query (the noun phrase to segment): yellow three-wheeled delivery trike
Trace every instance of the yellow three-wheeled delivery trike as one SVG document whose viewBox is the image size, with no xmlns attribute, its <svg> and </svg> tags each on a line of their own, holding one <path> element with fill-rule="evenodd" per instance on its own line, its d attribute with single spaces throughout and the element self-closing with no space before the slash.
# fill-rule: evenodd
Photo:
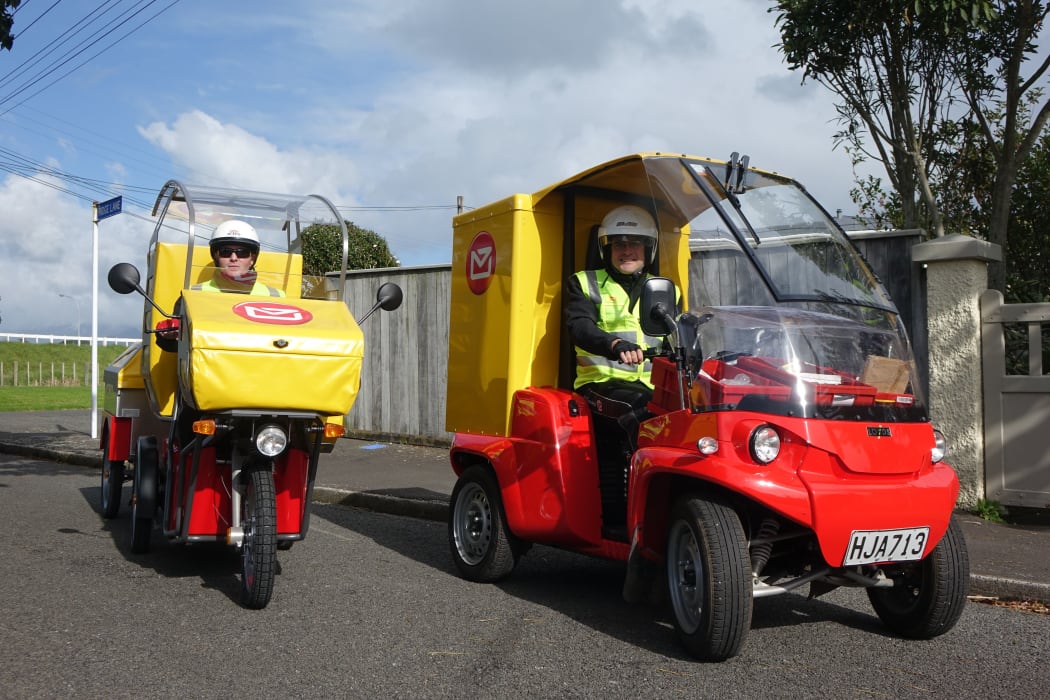
<svg viewBox="0 0 1050 700">
<path fill-rule="evenodd" d="M 137 268 L 122 262 L 109 271 L 109 285 L 119 293 L 139 292 L 144 298 L 143 341 L 120 356 L 105 372 L 105 419 L 102 428 L 102 514 L 111 519 L 119 513 L 124 480 L 131 478 L 131 551 L 147 552 L 155 529 L 173 543 L 225 542 L 239 549 L 243 564 L 241 600 L 249 608 L 264 608 L 272 596 L 277 552 L 306 537 L 311 496 L 320 454 L 330 450 L 358 393 L 363 353 L 363 334 L 343 299 L 349 238 L 344 221 L 329 201 L 317 195 L 296 196 L 191 186 L 170 180 L 159 193 L 153 213 L 158 219 L 148 250 L 148 271 L 144 286 Z M 302 235 L 313 226 L 333 227 L 342 234 L 342 265 L 338 277 L 303 277 Z M 389 283 L 381 286 L 371 311 L 398 307 L 402 289 Z"/>
</svg>

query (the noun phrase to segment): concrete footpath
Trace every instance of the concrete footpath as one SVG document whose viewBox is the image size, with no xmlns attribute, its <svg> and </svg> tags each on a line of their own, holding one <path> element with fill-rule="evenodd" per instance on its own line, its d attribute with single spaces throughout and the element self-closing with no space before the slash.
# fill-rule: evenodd
<svg viewBox="0 0 1050 700">
<path fill-rule="evenodd" d="M 455 481 L 445 449 L 340 438 L 332 452 L 321 457 L 314 493 L 315 501 L 352 506 L 404 516 L 440 520 L 446 518 L 449 497 Z M 1035 601 L 1050 605 L 1050 512 L 1038 511 L 1024 524 L 995 524 L 963 511 L 958 514 L 971 558 L 971 595 Z M 12 413 L 0 412 L 0 452 L 35 457 L 99 469 L 102 460 L 97 440 L 90 438 L 90 410 L 70 410 Z"/>
</svg>

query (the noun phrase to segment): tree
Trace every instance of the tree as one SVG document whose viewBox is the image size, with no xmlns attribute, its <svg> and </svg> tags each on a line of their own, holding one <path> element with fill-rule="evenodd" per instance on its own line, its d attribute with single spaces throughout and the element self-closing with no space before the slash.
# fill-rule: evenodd
<svg viewBox="0 0 1050 700">
<path fill-rule="evenodd" d="M 11 32 L 13 24 L 13 11 L 19 7 L 21 0 L 0 0 L 0 49 L 5 49 L 10 51 L 13 45 L 14 36 Z"/>
<path fill-rule="evenodd" d="M 976 148 L 984 150 L 990 157 L 993 173 L 988 204 L 987 239 L 1002 246 L 1007 268 L 1011 265 L 1009 235 L 1012 201 L 1019 171 L 1041 138 L 1050 118 L 1050 102 L 1042 85 L 1050 64 L 1050 55 L 1044 56 L 1029 76 L 1023 74 L 1028 59 L 1037 55 L 1036 39 L 1050 11 L 1050 4 L 1039 0 L 995 0 L 992 4 L 994 12 L 986 24 L 965 27 L 953 64 L 969 109 L 975 134 Z M 998 265 L 993 270 L 992 288 L 1005 289 L 1005 272 Z"/>
<path fill-rule="evenodd" d="M 1036 54 L 1035 40 L 1049 11 L 1046 3 L 1039 0 L 885 0 L 876 4 L 860 0 L 780 0 L 774 9 L 782 39 L 780 47 L 791 69 L 796 69 L 832 90 L 843 100 L 836 107 L 844 129 L 835 137 L 845 144 L 856 164 L 870 158 L 884 164 L 898 211 L 891 219 L 900 226 L 928 228 L 935 236 L 944 234 L 946 218 L 956 230 L 980 233 L 1006 250 L 1011 200 L 1018 170 L 1050 119 L 1050 103 L 1041 104 L 1040 83 L 1050 63 L 1049 56 L 1028 76 L 1021 75 L 1027 60 Z M 864 180 L 857 190 L 863 208 L 882 196 L 880 179 Z M 993 268 L 992 287 L 1005 288 L 1002 269 Z"/>
<path fill-rule="evenodd" d="M 774 9 L 782 40 L 780 48 L 791 70 L 803 70 L 803 80 L 812 79 L 838 95 L 842 101 L 835 106 L 844 129 L 835 135 L 838 142 L 845 144 L 855 164 L 871 158 L 884 166 L 892 188 L 898 197 L 903 227 L 918 227 L 924 224 L 937 235 L 943 235 L 943 225 L 930 182 L 938 151 L 935 127 L 949 116 L 958 99 L 953 97 L 953 78 L 947 71 L 952 48 L 944 31 L 944 13 L 929 10 L 919 22 L 914 14 L 915 0 L 886 0 L 875 3 L 864 0 L 779 0 Z"/>
<path fill-rule="evenodd" d="M 314 278 L 303 283 L 308 287 L 304 294 L 316 284 L 316 278 L 324 276 L 327 272 L 340 270 L 342 265 L 342 235 L 339 227 L 334 224 L 315 224 L 304 229 L 301 235 L 302 241 L 303 270 L 304 278 Z M 345 221 L 348 233 L 347 269 L 369 269 L 385 267 L 397 267 L 401 264 L 392 254 L 385 239 L 374 231 L 362 228 L 349 221 Z"/>
</svg>

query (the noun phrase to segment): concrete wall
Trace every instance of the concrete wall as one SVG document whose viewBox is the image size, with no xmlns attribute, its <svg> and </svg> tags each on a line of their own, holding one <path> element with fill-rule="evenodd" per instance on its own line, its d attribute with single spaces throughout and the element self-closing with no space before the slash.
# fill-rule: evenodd
<svg viewBox="0 0 1050 700">
<path fill-rule="evenodd" d="M 999 246 L 958 234 L 950 235 L 912 247 L 912 261 L 926 266 L 927 292 L 927 325 L 929 368 L 929 400 L 931 417 L 935 426 L 945 434 L 949 447 L 948 459 L 959 475 L 961 486 L 959 505 L 972 508 L 984 494 L 984 439 L 981 340 L 980 295 L 988 288 L 987 263 L 1001 258 Z"/>
</svg>

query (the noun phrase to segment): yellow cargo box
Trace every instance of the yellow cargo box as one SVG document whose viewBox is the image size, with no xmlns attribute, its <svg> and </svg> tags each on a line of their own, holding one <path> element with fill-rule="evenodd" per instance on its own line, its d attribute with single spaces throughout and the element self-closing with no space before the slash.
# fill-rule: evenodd
<svg viewBox="0 0 1050 700">
<path fill-rule="evenodd" d="M 342 415 L 348 413 L 358 392 L 364 347 L 362 332 L 346 306 L 339 302 L 250 296 L 188 290 L 183 293 L 187 327 L 178 353 L 179 387 L 190 404 L 202 411 L 245 409 L 313 412 L 330 415 Z"/>
<path fill-rule="evenodd" d="M 658 154 L 636 154 L 603 164 L 531 194 L 516 194 L 453 217 L 453 234 L 446 430 L 488 435 L 508 435 L 514 392 L 530 386 L 560 386 L 571 389 L 576 362 L 562 325 L 562 284 L 573 272 L 595 267 L 595 232 L 606 212 L 623 203 L 640 204 L 660 215 L 659 273 L 673 279 L 685 293 L 689 257 L 687 219 L 672 208 L 667 197 L 655 196 L 647 170 L 648 163 L 667 158 Z"/>
</svg>

